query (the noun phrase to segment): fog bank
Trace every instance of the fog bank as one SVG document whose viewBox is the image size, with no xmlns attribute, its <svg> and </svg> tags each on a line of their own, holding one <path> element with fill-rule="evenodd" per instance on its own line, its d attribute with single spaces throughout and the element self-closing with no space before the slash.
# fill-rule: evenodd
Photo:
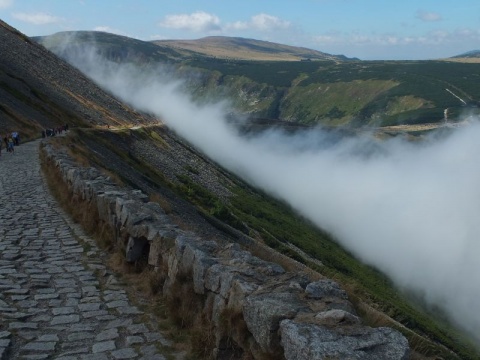
<svg viewBox="0 0 480 360">
<path fill-rule="evenodd" d="M 368 135 L 331 141 L 328 133 L 318 129 L 290 134 L 279 131 L 271 131 L 249 138 L 237 136 L 237 132 L 226 124 L 225 116 L 229 111 L 228 102 L 207 106 L 198 106 L 181 92 L 181 83 L 168 78 L 163 71 L 141 71 L 132 67 L 100 61 L 91 55 L 75 58 L 75 64 L 103 87 L 136 108 L 156 115 L 170 127 L 216 161 L 258 187 L 287 202 L 302 215 L 336 236 L 340 243 L 359 258 L 383 271 L 400 287 L 418 292 L 430 303 L 440 307 L 473 336 L 480 333 L 480 284 L 477 277 L 480 272 L 480 125 L 477 121 L 442 136 L 432 136 L 421 144 L 408 142 L 399 138 L 381 142 Z"/>
</svg>

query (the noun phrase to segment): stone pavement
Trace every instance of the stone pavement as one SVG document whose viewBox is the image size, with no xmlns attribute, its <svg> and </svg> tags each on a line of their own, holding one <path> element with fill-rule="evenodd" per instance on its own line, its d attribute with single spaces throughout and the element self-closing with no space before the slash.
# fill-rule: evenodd
<svg viewBox="0 0 480 360">
<path fill-rule="evenodd" d="M 170 344 L 157 330 L 154 322 L 129 301 L 126 291 L 106 267 L 100 251 L 93 240 L 89 238 L 69 219 L 49 193 L 43 181 L 38 158 L 39 140 L 18 146 L 14 155 L 2 151 L 0 158 L 0 359 L 80 359 L 166 359 L 162 354 Z"/>
</svg>

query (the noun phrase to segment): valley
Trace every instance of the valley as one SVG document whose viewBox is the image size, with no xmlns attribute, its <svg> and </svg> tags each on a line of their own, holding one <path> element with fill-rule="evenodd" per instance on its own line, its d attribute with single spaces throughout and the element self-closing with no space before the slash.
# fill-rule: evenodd
<svg viewBox="0 0 480 360">
<path fill-rule="evenodd" d="M 480 65 L 473 62 L 463 62 L 459 59 L 418 61 L 363 61 L 331 56 L 321 53 L 307 61 L 302 61 L 301 50 L 268 43 L 261 44 L 246 40 L 240 43 L 239 39 L 223 40 L 210 38 L 187 42 L 145 42 L 104 33 L 80 32 L 76 33 L 60 33 L 44 38 L 34 39 L 66 59 L 73 54 L 81 67 L 83 47 L 90 47 L 99 55 L 116 62 L 138 64 L 151 69 L 158 67 L 156 71 L 172 73 L 179 79 L 183 79 L 183 87 L 198 103 L 205 103 L 228 100 L 236 113 L 252 117 L 276 119 L 303 124 L 342 127 L 376 127 L 430 123 L 441 123 L 444 119 L 444 112 L 447 108 L 450 122 L 460 121 L 463 114 L 477 114 L 480 97 L 477 85 Z M 262 54 L 270 54 L 270 60 L 259 60 L 254 56 L 248 59 L 242 56 L 228 55 L 212 56 L 203 46 L 209 49 L 229 48 L 240 52 L 250 48 Z M 286 53 L 297 54 L 297 61 L 285 61 L 282 57 Z M 69 41 L 67 45 L 61 45 L 65 41 Z M 276 60 L 271 60 L 277 54 Z"/>
</svg>

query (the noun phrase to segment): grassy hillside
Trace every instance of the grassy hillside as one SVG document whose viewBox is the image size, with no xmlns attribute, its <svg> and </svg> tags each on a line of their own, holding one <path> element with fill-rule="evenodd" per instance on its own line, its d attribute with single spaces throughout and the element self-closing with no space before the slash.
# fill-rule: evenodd
<svg viewBox="0 0 480 360">
<path fill-rule="evenodd" d="M 337 56 L 306 48 L 286 45 L 265 41 L 235 37 L 212 36 L 194 40 L 158 40 L 151 42 L 157 45 L 169 47 L 178 51 L 189 51 L 209 57 L 225 59 L 247 60 L 268 61 L 289 61 L 312 60 L 330 60 L 343 61 L 348 59 L 344 56 Z"/>
<path fill-rule="evenodd" d="M 221 84 L 228 88 L 236 88 L 235 77 L 245 77 L 252 84 L 262 84 L 270 90 L 264 94 L 255 94 L 259 102 L 267 102 L 271 105 L 267 113 L 252 102 L 241 110 L 260 116 L 271 117 L 276 114 L 278 118 L 309 124 L 321 123 L 331 125 L 364 125 L 385 126 L 403 124 L 417 124 L 443 121 L 445 109 L 448 109 L 449 119 L 454 120 L 458 115 L 468 111 L 476 112 L 480 99 L 480 90 L 477 85 L 480 75 L 480 64 L 471 64 L 437 61 L 395 62 L 346 62 L 338 63 L 329 61 L 307 62 L 260 62 L 193 59 L 185 62 L 193 68 L 200 68 L 222 74 Z"/>
</svg>

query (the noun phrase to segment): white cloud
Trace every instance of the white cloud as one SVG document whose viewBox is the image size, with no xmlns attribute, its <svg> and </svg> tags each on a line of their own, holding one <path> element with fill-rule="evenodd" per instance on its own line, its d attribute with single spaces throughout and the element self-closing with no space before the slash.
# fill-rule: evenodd
<svg viewBox="0 0 480 360">
<path fill-rule="evenodd" d="M 286 29 L 290 27 L 291 23 L 274 16 L 262 13 L 251 17 L 249 21 L 245 22 L 239 21 L 229 24 L 227 27 L 235 30 L 239 30 L 252 29 L 264 31 L 270 31 L 278 29 Z"/>
<path fill-rule="evenodd" d="M 220 23 L 220 19 L 215 15 L 207 13 L 202 11 L 200 11 L 190 14 L 185 14 L 167 15 L 164 20 L 159 23 L 160 26 L 167 28 L 175 29 L 186 30 L 197 32 L 206 31 L 217 31 L 221 30 Z"/>
<path fill-rule="evenodd" d="M 98 26 L 93 29 L 95 31 L 99 31 L 104 32 L 111 33 L 124 36 L 129 36 L 128 34 L 120 30 L 106 26 Z"/>
<path fill-rule="evenodd" d="M 249 138 L 238 137 L 236 132 L 227 125 L 223 114 L 229 111 L 221 106 L 200 107 L 179 93 L 178 83 L 162 83 L 161 72 L 151 74 L 133 71 L 132 67 L 97 62 L 89 64 L 87 60 L 75 57 L 77 67 L 90 70 L 89 76 L 120 98 L 149 113 L 155 114 L 169 126 L 208 156 L 263 190 L 287 202 L 303 216 L 334 235 L 337 240 L 360 259 L 383 271 L 400 287 L 415 291 L 429 303 L 438 306 L 480 342 L 480 287 L 476 276 L 480 271 L 478 235 L 480 231 L 480 205 L 476 199 L 480 198 L 480 169 L 477 165 L 480 148 L 480 121 L 443 136 L 434 136 L 421 143 L 412 143 L 399 138 L 381 141 L 369 136 L 347 137 L 332 141 L 328 134 L 317 129 L 293 134 L 275 131 Z M 387 36 L 384 41 L 393 41 Z"/>
<path fill-rule="evenodd" d="M 421 10 L 418 10 L 416 16 L 416 18 L 426 22 L 431 22 L 438 21 L 442 20 L 442 16 L 440 14 L 433 12 L 429 12 Z"/>
<path fill-rule="evenodd" d="M 41 13 L 15 13 L 11 15 L 15 18 L 15 19 L 35 25 L 45 25 L 50 24 L 59 23 L 63 21 L 63 19 L 49 14 L 43 13 L 39 12 Z"/>
<path fill-rule="evenodd" d="M 10 7 L 13 3 L 13 1 L 11 0 L 0 0 L 0 9 L 2 9 Z"/>
<path fill-rule="evenodd" d="M 262 30 L 271 30 L 281 28 L 288 28 L 291 24 L 287 21 L 282 20 L 274 16 L 273 16 L 266 14 L 260 14 L 252 17 L 252 25 L 256 28 Z"/>
<path fill-rule="evenodd" d="M 313 37 L 314 43 L 319 46 L 331 44 L 352 45 L 408 45 L 412 44 L 423 45 L 443 45 L 467 41 L 480 41 L 480 31 L 471 29 L 458 29 L 454 31 L 437 30 L 424 34 L 416 36 L 404 36 L 392 34 L 372 34 L 372 35 L 357 33 L 345 33 L 337 32 L 318 35 Z"/>
<path fill-rule="evenodd" d="M 325 34 L 327 35 L 321 35 L 317 36 L 314 38 L 316 43 L 319 44 L 333 44 L 337 42 L 337 39 L 335 35 L 331 35 Z"/>
</svg>

